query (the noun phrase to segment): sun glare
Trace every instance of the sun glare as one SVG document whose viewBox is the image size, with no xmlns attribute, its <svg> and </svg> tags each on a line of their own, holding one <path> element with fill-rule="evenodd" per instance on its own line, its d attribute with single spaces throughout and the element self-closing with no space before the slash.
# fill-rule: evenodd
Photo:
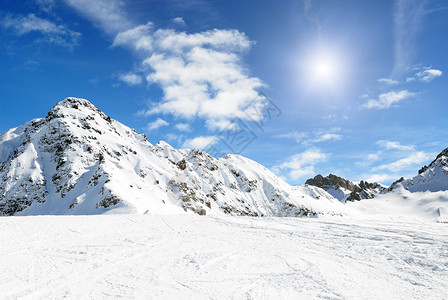
<svg viewBox="0 0 448 300">
<path fill-rule="evenodd" d="M 344 62 L 344 58 L 340 51 L 329 47 L 327 48 L 311 51 L 301 57 L 301 72 L 300 76 L 303 80 L 304 85 L 311 93 L 328 94 L 328 93 L 335 94 L 339 94 L 344 88 L 347 78 L 347 66 Z"/>
<path fill-rule="evenodd" d="M 313 68 L 313 74 L 315 79 L 324 81 L 333 80 L 335 77 L 336 71 L 333 62 L 325 58 L 320 58 L 322 59 L 317 59 Z"/>
</svg>

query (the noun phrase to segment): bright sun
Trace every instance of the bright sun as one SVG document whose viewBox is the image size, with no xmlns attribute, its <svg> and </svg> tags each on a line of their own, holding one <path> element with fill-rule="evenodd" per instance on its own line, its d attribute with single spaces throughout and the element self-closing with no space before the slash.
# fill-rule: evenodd
<svg viewBox="0 0 448 300">
<path fill-rule="evenodd" d="M 314 49 L 303 55 L 301 65 L 301 77 L 304 81 L 304 86 L 310 91 L 314 93 L 325 94 L 332 93 L 332 94 L 341 92 L 346 82 L 347 74 L 347 65 L 341 52 L 336 49 L 329 47 L 326 48 Z"/>
<path fill-rule="evenodd" d="M 319 60 L 318 60 L 313 68 L 313 71 L 315 79 L 325 81 L 334 79 L 334 78 L 336 71 L 333 62 L 326 59 L 321 59 Z"/>
<path fill-rule="evenodd" d="M 312 81 L 317 84 L 323 84 L 327 85 L 333 83 L 337 80 L 338 67 L 335 59 L 328 55 L 318 55 L 311 60 L 309 66 L 308 65 L 309 72 L 312 78 Z"/>
</svg>

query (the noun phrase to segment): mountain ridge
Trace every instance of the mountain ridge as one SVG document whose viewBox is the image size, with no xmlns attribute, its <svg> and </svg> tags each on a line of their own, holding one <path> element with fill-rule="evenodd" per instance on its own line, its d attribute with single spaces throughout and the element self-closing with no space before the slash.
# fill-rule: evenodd
<svg viewBox="0 0 448 300">
<path fill-rule="evenodd" d="M 418 175 L 409 179 L 400 179 L 388 188 L 380 184 L 361 181 L 357 183 L 332 174 L 325 177 L 319 174 L 301 186 L 291 186 L 260 164 L 239 155 L 230 154 L 216 158 L 198 149 L 175 149 L 165 142 L 161 141 L 155 145 L 151 144 L 146 136 L 112 119 L 87 100 L 70 97 L 57 103 L 44 118 L 35 119 L 0 134 L 0 215 L 76 214 L 131 213 L 147 213 L 166 214 L 192 212 L 198 214 L 223 214 L 253 216 L 316 216 L 324 214 L 342 215 L 360 200 L 377 201 L 384 194 L 395 198 L 406 197 L 404 192 L 448 191 L 448 148 L 444 150 L 427 166 L 421 168 Z M 443 207 L 430 206 L 431 213 L 445 211 Z"/>
<path fill-rule="evenodd" d="M 313 189 L 296 190 L 264 167 L 249 159 L 236 155 L 227 155 L 217 159 L 198 149 L 174 149 L 163 141 L 153 146 L 145 135 L 140 134 L 106 115 L 87 100 L 70 97 L 58 103 L 51 109 L 45 118 L 33 120 L 21 126 L 8 130 L 0 135 L 0 212 L 5 215 L 24 214 L 91 214 L 106 213 L 110 211 L 140 213 L 180 213 L 187 210 L 198 214 L 215 213 L 256 216 L 299 216 L 338 211 L 336 201 L 330 197 L 316 201 Z"/>
</svg>

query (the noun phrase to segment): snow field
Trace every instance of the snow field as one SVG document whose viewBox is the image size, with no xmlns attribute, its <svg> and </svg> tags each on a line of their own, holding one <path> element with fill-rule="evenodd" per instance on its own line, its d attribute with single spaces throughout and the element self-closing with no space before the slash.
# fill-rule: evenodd
<svg viewBox="0 0 448 300">
<path fill-rule="evenodd" d="M 369 299 L 448 299 L 448 243 L 447 224 L 407 218 L 366 220 L 344 217 L 298 218 L 261 218 L 214 216 L 182 215 L 124 215 L 5 217 L 0 218 L 0 273 L 2 284 L 0 299 L 116 299 Z"/>
</svg>

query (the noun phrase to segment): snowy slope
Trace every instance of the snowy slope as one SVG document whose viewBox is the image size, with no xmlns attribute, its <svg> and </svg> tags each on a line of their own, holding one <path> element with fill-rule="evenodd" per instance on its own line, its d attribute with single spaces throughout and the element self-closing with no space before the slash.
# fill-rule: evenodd
<svg viewBox="0 0 448 300">
<path fill-rule="evenodd" d="M 298 189 L 290 186 L 264 167 L 246 158 L 236 155 L 228 155 L 217 159 L 199 150 L 175 149 L 164 142 L 153 145 L 142 135 L 107 116 L 87 100 L 68 97 L 53 107 L 45 118 L 35 120 L 0 135 L 0 215 L 63 214 L 99 214 L 108 212 L 121 213 L 156 213 L 169 214 L 190 211 L 200 214 L 223 214 L 261 216 L 292 216 L 315 215 L 321 213 L 340 213 L 342 206 L 329 195 L 316 199 L 308 188 Z"/>
<path fill-rule="evenodd" d="M 334 217 L 330 218 L 264 218 L 182 215 L 173 216 L 155 215 L 103 215 L 99 216 L 49 216 L 0 218 L 0 276 L 2 280 L 0 299 L 448 299 L 448 238 L 446 224 L 404 220 L 378 221 Z M 354 202 L 361 205 L 370 201 Z"/>
</svg>

